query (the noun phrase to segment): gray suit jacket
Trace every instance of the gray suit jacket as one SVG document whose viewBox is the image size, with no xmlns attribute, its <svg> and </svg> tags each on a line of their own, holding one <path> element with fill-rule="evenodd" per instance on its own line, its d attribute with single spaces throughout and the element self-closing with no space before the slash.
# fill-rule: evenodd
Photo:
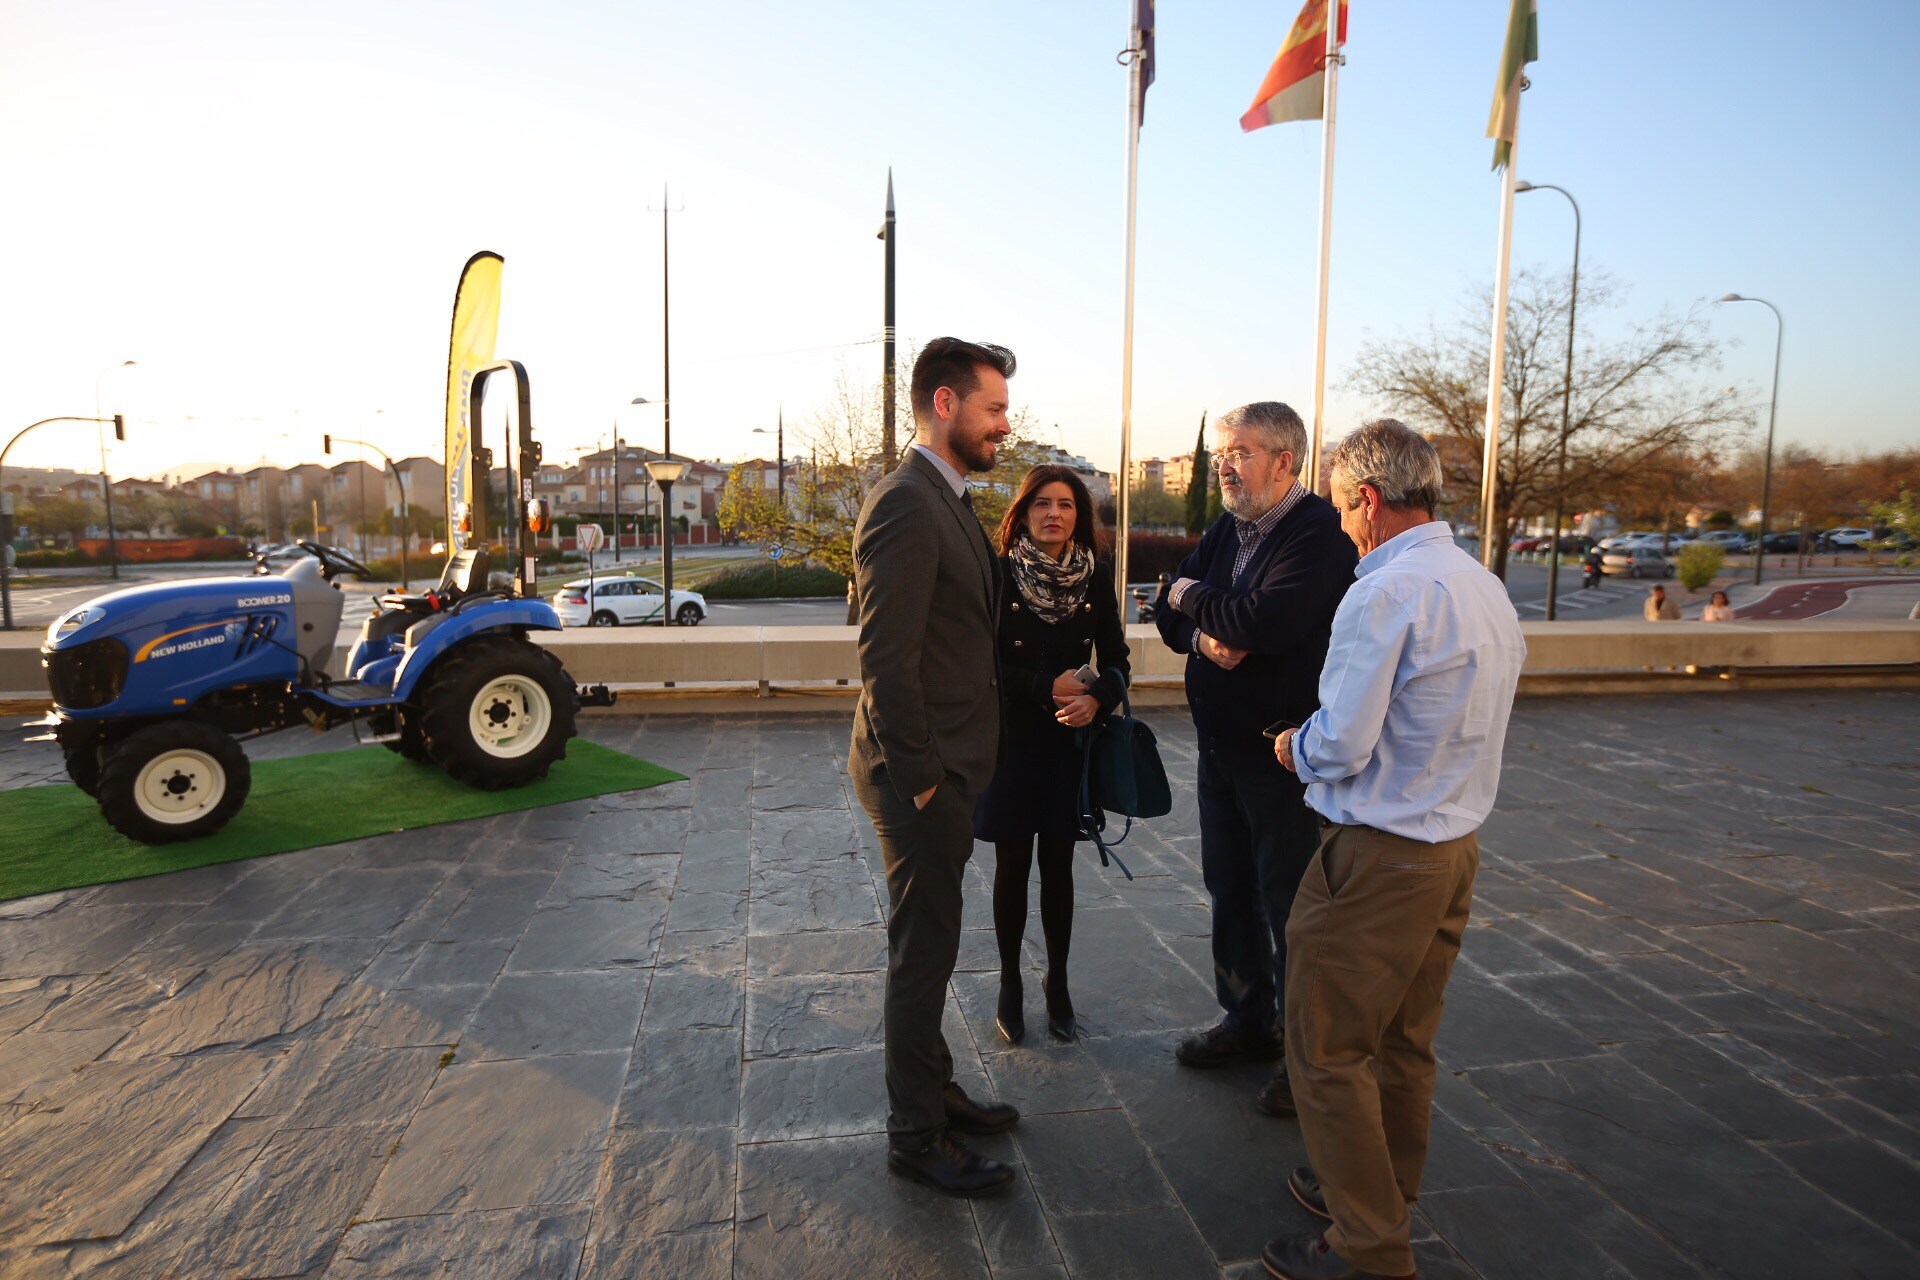
<svg viewBox="0 0 1920 1280">
<path fill-rule="evenodd" d="M 1000 743 L 1000 707 L 994 626 L 997 583 L 991 547 L 979 522 L 936 469 L 917 450 L 909 449 L 904 460 L 869 493 L 854 530 L 854 549 L 862 687 L 853 726 L 849 768 L 877 782 L 882 768 L 894 792 L 905 801 L 944 781 L 975 797 L 991 781 Z"/>
</svg>

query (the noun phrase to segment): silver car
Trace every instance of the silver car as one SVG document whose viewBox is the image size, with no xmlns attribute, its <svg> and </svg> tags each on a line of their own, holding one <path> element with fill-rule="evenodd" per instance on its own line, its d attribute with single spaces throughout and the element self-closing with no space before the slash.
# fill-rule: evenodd
<svg viewBox="0 0 1920 1280">
<path fill-rule="evenodd" d="M 1603 574 L 1637 579 L 1642 577 L 1671 578 L 1675 575 L 1675 568 L 1672 562 L 1655 549 L 1643 545 L 1630 548 L 1609 550 L 1603 555 L 1602 568 Z"/>
</svg>

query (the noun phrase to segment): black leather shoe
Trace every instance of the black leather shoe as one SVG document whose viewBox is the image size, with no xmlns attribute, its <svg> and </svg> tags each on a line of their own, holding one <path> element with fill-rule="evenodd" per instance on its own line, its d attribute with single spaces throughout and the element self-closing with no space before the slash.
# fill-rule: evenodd
<svg viewBox="0 0 1920 1280">
<path fill-rule="evenodd" d="M 1017 974 L 1010 976 L 1003 974 L 1000 987 L 995 1023 L 1001 1037 L 1009 1044 L 1019 1044 L 1024 1037 L 1025 1031 L 1024 1016 L 1022 1008 L 1023 990 L 1021 981 Z"/>
<path fill-rule="evenodd" d="M 1292 1095 L 1288 1071 L 1284 1063 L 1280 1069 L 1256 1095 L 1255 1106 L 1264 1114 L 1278 1118 L 1292 1118 L 1298 1114 Z"/>
<path fill-rule="evenodd" d="M 1331 1215 L 1327 1209 L 1323 1190 L 1317 1176 L 1310 1166 L 1301 1166 L 1292 1171 L 1287 1180 L 1288 1188 L 1299 1203 L 1311 1213 L 1324 1220 L 1331 1221 Z"/>
<path fill-rule="evenodd" d="M 1183 1066 L 1207 1068 L 1271 1061 L 1284 1055 L 1282 1039 L 1272 1032 L 1254 1033 L 1236 1031 L 1223 1024 L 1218 1024 L 1185 1039 L 1176 1046 L 1175 1057 Z"/>
<path fill-rule="evenodd" d="M 1323 1235 L 1317 1232 L 1308 1235 L 1278 1238 L 1267 1243 L 1261 1258 L 1268 1273 L 1279 1280 L 1416 1280 L 1411 1272 L 1397 1278 L 1359 1269 L 1328 1246 Z"/>
<path fill-rule="evenodd" d="M 887 1159 L 889 1171 L 920 1183 L 949 1196 L 964 1198 L 977 1198 L 999 1193 L 1013 1180 L 1013 1170 L 1005 1164 L 982 1157 L 948 1134 L 943 1134 L 918 1151 L 890 1148 Z"/>
<path fill-rule="evenodd" d="M 1076 1038 L 1077 1025 L 1071 1000 L 1063 980 L 1056 988 L 1050 976 L 1044 976 L 1042 982 L 1047 1014 L 1048 1031 L 1056 1040 L 1071 1041 Z"/>
<path fill-rule="evenodd" d="M 949 1126 L 959 1132 L 973 1134 L 991 1134 L 1005 1132 L 1017 1124 L 1020 1117 L 1017 1109 L 1009 1104 L 976 1102 L 968 1097 L 957 1083 L 949 1082 L 943 1094 L 943 1106 Z"/>
</svg>

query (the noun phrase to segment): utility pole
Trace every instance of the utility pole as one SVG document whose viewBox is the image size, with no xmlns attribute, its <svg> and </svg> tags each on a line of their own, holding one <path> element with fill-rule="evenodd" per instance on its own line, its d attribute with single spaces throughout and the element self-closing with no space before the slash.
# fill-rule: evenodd
<svg viewBox="0 0 1920 1280">
<path fill-rule="evenodd" d="M 616 431 L 614 436 L 612 460 L 613 480 L 612 520 L 614 539 L 614 559 L 617 564 L 622 560 L 620 534 L 620 513 L 619 509 L 621 480 L 620 471 L 620 460 L 622 441 L 618 433 L 616 423 Z"/>
<path fill-rule="evenodd" d="M 897 463 L 895 346 L 896 342 L 895 301 L 897 225 L 892 176 L 889 166 L 885 215 L 878 237 L 885 242 L 883 317 L 883 408 L 882 461 L 884 470 L 891 471 Z"/>
</svg>

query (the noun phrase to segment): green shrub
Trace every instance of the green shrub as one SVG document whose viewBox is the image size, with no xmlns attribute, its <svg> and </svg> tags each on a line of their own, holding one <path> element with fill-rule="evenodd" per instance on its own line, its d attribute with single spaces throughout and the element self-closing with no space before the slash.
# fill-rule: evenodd
<svg viewBox="0 0 1920 1280">
<path fill-rule="evenodd" d="M 1722 569 L 1726 555 L 1720 545 L 1695 541 L 1687 544 L 1674 557 L 1678 580 L 1691 592 L 1697 592 L 1710 584 Z"/>
<path fill-rule="evenodd" d="M 66 568 L 91 566 L 98 563 L 83 550 L 75 548 L 66 550 L 52 549 L 23 550 L 17 553 L 16 566 L 21 569 L 34 568 Z"/>
<path fill-rule="evenodd" d="M 815 566 L 796 566 L 776 568 L 772 563 L 732 566 L 699 583 L 696 589 L 708 599 L 745 599 L 779 597 L 822 597 L 844 599 L 847 579 L 836 572 Z"/>
</svg>

